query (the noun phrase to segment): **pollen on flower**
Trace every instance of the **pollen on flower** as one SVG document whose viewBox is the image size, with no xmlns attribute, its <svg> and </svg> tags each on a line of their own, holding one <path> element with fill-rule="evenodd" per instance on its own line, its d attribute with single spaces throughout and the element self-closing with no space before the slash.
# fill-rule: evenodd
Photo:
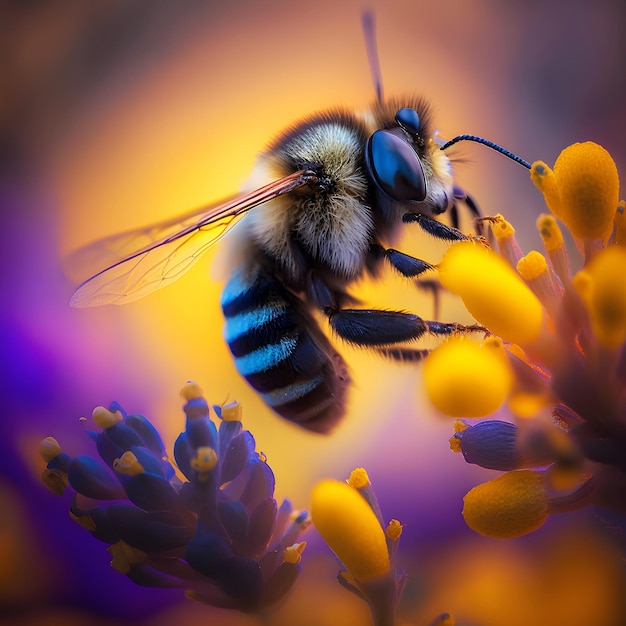
<svg viewBox="0 0 626 626">
<path fill-rule="evenodd" d="M 303 552 L 306 546 L 306 542 L 300 542 L 286 548 L 285 548 L 283 556 L 285 562 L 292 564 L 299 564 L 301 560 Z"/>
<path fill-rule="evenodd" d="M 554 216 L 547 214 L 540 214 L 536 222 L 537 229 L 538 229 L 545 247 L 549 253 L 563 248 L 564 246 L 564 240 L 562 232 Z"/>
<path fill-rule="evenodd" d="M 482 324 L 507 341 L 523 344 L 533 341 L 538 337 L 542 327 L 544 314 L 541 303 L 512 267 L 500 256 L 494 252 L 472 242 L 461 242 L 452 246 L 446 253 L 439 267 L 440 281 L 445 288 L 461 297 L 469 312 Z"/>
<path fill-rule="evenodd" d="M 563 285 L 568 284 L 570 277 L 570 266 L 569 257 L 566 249 L 562 232 L 555 217 L 550 214 L 541 214 L 536 221 L 536 225 L 543 242 L 544 247 L 553 267 L 554 271 Z"/>
<path fill-rule="evenodd" d="M 513 538 L 529 533 L 543 525 L 548 515 L 548 498 L 544 489 L 541 473 L 530 470 L 510 471 L 493 480 L 479 485 L 468 492 L 464 499 L 463 515 L 468 526 L 479 534 L 494 538 Z"/>
<path fill-rule="evenodd" d="M 502 346 L 487 342 L 482 346 L 463 336 L 449 338 L 432 351 L 425 360 L 423 368 L 423 378 L 428 395 L 434 406 L 447 415 L 458 417 L 479 417 L 491 413 L 500 407 L 509 393 L 513 380 L 511 369 Z"/>
<path fill-rule="evenodd" d="M 122 415 L 118 412 L 113 412 L 101 406 L 94 408 L 92 415 L 92 419 L 100 428 L 105 429 L 110 428 L 118 422 L 122 420 Z"/>
<path fill-rule="evenodd" d="M 195 399 L 203 397 L 203 392 L 201 387 L 196 383 L 192 381 L 188 381 L 185 385 L 181 391 L 181 395 L 185 401 L 189 401 Z"/>
<path fill-rule="evenodd" d="M 488 219 L 491 230 L 495 238 L 500 252 L 503 258 L 507 260 L 511 266 L 515 265 L 523 253 L 515 237 L 515 230 L 511 223 L 504 218 L 500 213 L 494 217 Z"/>
<path fill-rule="evenodd" d="M 527 281 L 534 280 L 548 272 L 548 266 L 545 257 L 540 253 L 533 250 L 519 260 L 517 265 L 517 269 L 523 279 Z"/>
<path fill-rule="evenodd" d="M 50 461 L 62 452 L 61 448 L 58 442 L 55 438 L 51 437 L 47 437 L 40 442 L 40 455 L 46 462 Z"/>
<path fill-rule="evenodd" d="M 553 271 L 543 254 L 533 250 L 519 259 L 517 266 L 517 270 L 522 278 L 541 302 L 549 314 L 553 316 L 558 314 L 560 299 L 562 295 L 563 289 Z"/>
<path fill-rule="evenodd" d="M 386 527 L 385 532 L 386 537 L 392 541 L 398 541 L 402 533 L 403 526 L 402 526 L 401 522 L 393 518 Z"/>
<path fill-rule="evenodd" d="M 367 471 L 363 468 L 355 468 L 351 473 L 347 481 L 350 486 L 356 489 L 361 489 L 371 485 Z"/>
<path fill-rule="evenodd" d="M 122 474 L 129 476 L 135 476 L 146 471 L 133 452 L 127 450 L 121 457 L 117 458 L 113 461 L 113 469 Z"/>
<path fill-rule="evenodd" d="M 453 429 L 455 433 L 463 432 L 469 428 L 469 425 L 464 420 L 456 419 L 453 425 Z"/>
<path fill-rule="evenodd" d="M 513 237 L 515 233 L 515 229 L 511 223 L 505 219 L 503 215 L 497 214 L 494 219 L 491 227 L 493 233 L 497 240 L 500 240 L 504 238 Z"/>
<path fill-rule="evenodd" d="M 461 438 L 456 435 L 456 433 L 450 437 L 448 441 L 449 441 L 449 446 L 451 451 L 455 453 L 461 453 L 462 449 L 461 444 Z"/>
<path fill-rule="evenodd" d="M 200 473 L 208 473 L 217 465 L 218 459 L 217 455 L 214 449 L 209 446 L 199 446 L 196 451 L 196 456 L 191 459 L 190 464 L 193 469 Z"/>
<path fill-rule="evenodd" d="M 132 568 L 137 565 L 146 561 L 148 557 L 147 553 L 131 546 L 121 539 L 107 548 L 112 556 L 111 566 L 119 572 L 123 574 L 129 574 Z"/>
<path fill-rule="evenodd" d="M 537 161 L 531 164 L 530 176 L 532 181 L 539 190 L 543 193 L 546 204 L 552 213 L 561 218 L 561 204 L 558 183 L 555 175 L 552 169 L 543 161 Z"/>
<path fill-rule="evenodd" d="M 235 401 L 230 403 L 226 404 L 221 407 L 221 416 L 224 421 L 241 421 L 242 415 L 242 405 Z"/>
<path fill-rule="evenodd" d="M 313 523 L 323 538 L 354 577 L 361 581 L 369 581 L 385 575 L 390 570 L 390 562 L 384 532 L 375 514 L 358 491 L 346 483 L 331 479 L 324 479 L 313 488 L 311 512 Z"/>
</svg>

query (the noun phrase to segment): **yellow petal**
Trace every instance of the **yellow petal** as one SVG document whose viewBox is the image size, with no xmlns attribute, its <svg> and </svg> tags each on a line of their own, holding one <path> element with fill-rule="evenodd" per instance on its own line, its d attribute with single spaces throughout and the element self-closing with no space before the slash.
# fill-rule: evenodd
<svg viewBox="0 0 626 626">
<path fill-rule="evenodd" d="M 461 242 L 452 246 L 445 255 L 439 267 L 441 283 L 450 291 L 460 296 L 468 310 L 477 320 L 491 331 L 510 342 L 524 344 L 532 341 L 538 337 L 543 321 L 543 312 L 542 305 L 530 289 L 502 257 L 481 245 L 470 242 Z"/>
<path fill-rule="evenodd" d="M 365 500 L 355 489 L 346 483 L 330 479 L 324 479 L 313 488 L 311 514 L 313 523 L 322 537 L 354 577 L 359 580 L 366 581 L 381 577 L 389 571 L 390 564 L 385 535 L 374 513 Z"/>
<path fill-rule="evenodd" d="M 468 526 L 477 533 L 494 538 L 514 538 L 536 530 L 544 523 L 548 515 L 548 499 L 544 489 L 541 473 L 529 470 L 520 470 L 506 473 L 495 479 L 477 486 L 468 492 L 464 499 L 463 515 Z"/>
<path fill-rule="evenodd" d="M 437 409 L 448 415 L 456 417 L 481 417 L 495 412 L 505 400 L 512 386 L 513 376 L 508 360 L 501 345 L 487 340 L 482 346 L 462 336 L 455 336 L 442 343 L 426 358 L 423 368 L 424 383 L 428 396 Z"/>
</svg>

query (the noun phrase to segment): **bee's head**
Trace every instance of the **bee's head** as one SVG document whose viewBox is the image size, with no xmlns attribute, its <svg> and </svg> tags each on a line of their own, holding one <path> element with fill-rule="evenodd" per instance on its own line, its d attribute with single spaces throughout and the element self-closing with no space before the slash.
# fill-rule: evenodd
<svg viewBox="0 0 626 626">
<path fill-rule="evenodd" d="M 370 136 L 366 144 L 365 155 L 366 166 L 371 179 L 379 191 L 393 201 L 403 203 L 424 201 L 427 194 L 427 182 L 421 160 L 414 146 L 423 147 L 424 140 L 420 134 L 420 116 L 414 108 L 405 107 L 398 110 L 395 115 L 396 126 L 377 130 Z"/>
</svg>

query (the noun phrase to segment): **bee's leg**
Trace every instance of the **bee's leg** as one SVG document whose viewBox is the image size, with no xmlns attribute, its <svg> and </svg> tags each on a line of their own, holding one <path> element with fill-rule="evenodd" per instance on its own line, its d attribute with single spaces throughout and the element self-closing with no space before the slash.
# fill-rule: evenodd
<svg viewBox="0 0 626 626">
<path fill-rule="evenodd" d="M 469 210 L 472 216 L 473 222 L 475 226 L 475 231 L 478 236 L 484 236 L 484 230 L 483 223 L 481 219 L 483 217 L 478 205 L 472 197 L 465 192 L 462 188 L 455 186 L 453 190 L 453 197 L 455 201 L 458 200 L 463 202 Z M 459 226 L 459 220 L 456 202 L 454 202 L 450 211 L 453 227 L 458 228 Z"/>
<path fill-rule="evenodd" d="M 386 249 L 377 244 L 373 244 L 370 248 L 367 263 L 368 267 L 374 270 L 375 266 L 384 259 L 388 261 L 394 269 L 404 276 L 410 278 L 414 278 L 419 276 L 425 272 L 434 269 L 433 265 L 425 261 L 416 258 L 399 251 L 391 248 Z"/>
<path fill-rule="evenodd" d="M 453 202 L 448 212 L 448 213 L 452 227 L 458 230 L 460 226 L 460 221 L 459 212 L 457 204 Z"/>
<path fill-rule="evenodd" d="M 449 335 L 454 333 L 477 332 L 489 332 L 484 327 L 477 325 L 468 326 L 460 324 L 425 320 L 415 314 L 404 312 L 373 309 L 353 309 L 343 308 L 342 303 L 346 301 L 344 295 L 331 289 L 323 278 L 313 271 L 307 275 L 306 288 L 308 299 L 326 314 L 332 329 L 339 336 L 351 344 L 378 349 L 416 340 L 428 333 L 438 335 Z"/>
<path fill-rule="evenodd" d="M 378 354 L 384 357 L 395 361 L 409 363 L 417 362 L 423 360 L 432 351 L 428 349 L 394 348 L 380 348 L 376 350 Z"/>
<path fill-rule="evenodd" d="M 416 279 L 414 283 L 417 288 L 431 292 L 434 302 L 434 311 L 433 315 L 436 320 L 439 316 L 440 293 L 443 288 L 440 283 L 436 278 L 422 278 L 422 275 L 430 270 L 434 270 L 436 267 L 429 263 L 406 254 L 394 249 L 386 249 L 378 244 L 372 244 L 366 261 L 367 268 L 373 276 L 377 276 L 381 265 L 387 262 L 400 274 L 407 278 L 412 278 Z"/>
<path fill-rule="evenodd" d="M 394 249 L 386 249 L 378 244 L 374 244 L 370 247 L 370 251 L 367 261 L 367 265 L 373 275 L 375 275 L 379 265 L 386 260 L 391 264 L 391 266 L 403 276 L 409 278 L 418 278 L 427 271 L 435 269 L 433 265 L 429 263 L 406 254 Z M 420 289 L 431 291 L 434 302 L 434 317 L 438 319 L 440 298 L 439 295 L 442 289 L 441 285 L 436 278 L 415 280 L 415 285 Z"/>
<path fill-rule="evenodd" d="M 457 241 L 471 239 L 456 228 L 447 225 L 421 213 L 408 213 L 402 216 L 403 223 L 417 223 L 426 232 L 439 239 L 450 241 Z"/>
<path fill-rule="evenodd" d="M 425 320 L 414 314 L 398 311 L 389 311 L 373 309 L 328 309 L 324 311 L 328 316 L 331 327 L 339 336 L 349 343 L 359 346 L 376 348 L 413 341 L 418 339 L 427 333 L 438 335 L 450 335 L 456 333 L 481 332 L 486 333 L 487 329 L 479 325 L 466 325 Z"/>
<path fill-rule="evenodd" d="M 439 280 L 432 278 L 434 279 L 418 280 L 414 282 L 418 289 L 429 292 L 432 297 L 433 303 L 433 317 L 438 320 L 439 316 L 441 299 L 440 297 L 441 293 L 444 289 Z"/>
<path fill-rule="evenodd" d="M 470 212 L 476 218 L 482 217 L 482 214 L 477 204 L 474 199 L 461 188 L 455 185 L 453 192 L 453 196 L 455 200 L 460 200 L 466 204 Z"/>
</svg>

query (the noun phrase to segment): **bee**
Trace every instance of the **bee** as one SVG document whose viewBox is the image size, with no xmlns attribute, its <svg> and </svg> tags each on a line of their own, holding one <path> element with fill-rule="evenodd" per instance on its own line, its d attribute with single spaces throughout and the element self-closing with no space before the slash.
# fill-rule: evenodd
<svg viewBox="0 0 626 626">
<path fill-rule="evenodd" d="M 436 140 L 430 108 L 424 97 L 383 98 L 380 79 L 375 81 L 378 99 L 362 114 L 339 108 L 310 116 L 287 129 L 263 151 L 254 169 L 252 189 L 226 202 L 157 225 L 116 235 L 87 247 L 88 252 L 108 250 L 113 259 L 109 266 L 80 285 L 70 300 L 75 307 L 128 303 L 168 284 L 186 272 L 210 246 L 230 231 L 224 242 L 231 246 L 234 271 L 222 291 L 221 304 L 225 320 L 224 336 L 240 373 L 275 413 L 309 430 L 327 434 L 344 414 L 350 379 L 346 362 L 331 343 L 315 315 L 323 314 L 335 336 L 354 346 L 371 349 L 393 359 L 415 361 L 428 352 L 407 346 L 427 333 L 438 335 L 472 331 L 481 327 L 427 320 L 415 314 L 401 311 L 359 308 L 349 289 L 362 275 L 376 276 L 383 264 L 389 264 L 401 276 L 415 278 L 434 268 L 430 263 L 393 248 L 407 224 L 415 223 L 435 237 L 449 241 L 469 238 L 458 230 L 458 204 L 463 201 L 473 215 L 480 216 L 476 203 L 455 184 L 451 163 L 444 150 L 457 141 L 470 138 L 506 153 L 504 149 L 478 137 L 462 135 L 443 146 Z M 452 213 L 452 226 L 436 220 L 445 212 Z M 127 254 L 130 242 L 141 241 L 141 246 Z"/>
</svg>

